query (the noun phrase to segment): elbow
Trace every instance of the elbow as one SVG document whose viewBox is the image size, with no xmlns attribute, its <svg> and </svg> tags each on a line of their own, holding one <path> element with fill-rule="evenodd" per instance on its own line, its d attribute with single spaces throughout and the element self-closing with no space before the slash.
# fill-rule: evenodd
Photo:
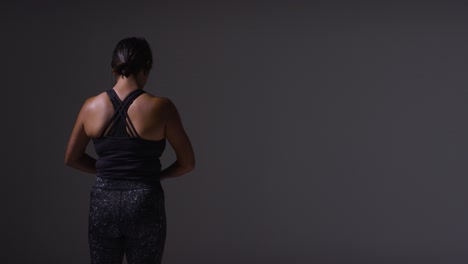
<svg viewBox="0 0 468 264">
<path fill-rule="evenodd" d="M 195 162 L 190 162 L 183 165 L 183 166 L 185 169 L 186 174 L 188 172 L 189 172 L 193 171 L 195 168 Z"/>
<path fill-rule="evenodd" d="M 64 161 L 64 165 L 67 166 L 71 166 L 69 167 L 73 166 L 74 162 L 75 164 L 75 159 L 70 158 L 72 157 L 66 156 L 65 155 Z"/>
<path fill-rule="evenodd" d="M 64 161 L 64 165 L 67 166 L 71 166 L 72 161 L 68 159 L 65 159 Z"/>
<path fill-rule="evenodd" d="M 195 164 L 191 164 L 188 168 L 189 173 L 190 172 L 194 170 L 195 168 Z"/>
<path fill-rule="evenodd" d="M 195 164 L 189 164 L 185 166 L 184 167 L 186 171 L 186 172 L 190 172 L 194 170 L 195 168 Z"/>
<path fill-rule="evenodd" d="M 194 158 L 190 164 L 189 169 L 190 167 L 190 171 L 193 171 L 195 168 L 195 160 Z"/>
</svg>

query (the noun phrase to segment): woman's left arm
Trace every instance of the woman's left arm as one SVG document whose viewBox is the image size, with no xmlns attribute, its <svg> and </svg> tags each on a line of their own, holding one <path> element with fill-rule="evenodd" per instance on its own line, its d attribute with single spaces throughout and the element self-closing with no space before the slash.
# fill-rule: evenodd
<svg viewBox="0 0 468 264">
<path fill-rule="evenodd" d="M 96 159 L 92 157 L 85 153 L 88 144 L 90 139 L 85 132 L 84 127 L 84 119 L 87 115 L 86 113 L 88 106 L 89 99 L 85 101 L 85 102 L 81 108 L 77 118 L 73 129 L 69 139 L 65 155 L 64 163 L 66 165 L 84 172 L 89 173 L 96 174 Z"/>
</svg>

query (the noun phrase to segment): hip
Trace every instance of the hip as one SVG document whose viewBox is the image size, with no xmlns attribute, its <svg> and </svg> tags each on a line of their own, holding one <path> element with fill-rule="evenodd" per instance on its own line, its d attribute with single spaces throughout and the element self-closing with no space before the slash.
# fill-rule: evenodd
<svg viewBox="0 0 468 264">
<path fill-rule="evenodd" d="M 92 189 L 98 189 L 119 191 L 136 190 L 141 190 L 141 189 L 158 191 L 160 192 L 164 192 L 161 184 L 160 180 L 156 178 L 153 179 L 139 180 L 112 179 L 100 177 L 96 177 L 94 184 L 92 185 Z"/>
</svg>

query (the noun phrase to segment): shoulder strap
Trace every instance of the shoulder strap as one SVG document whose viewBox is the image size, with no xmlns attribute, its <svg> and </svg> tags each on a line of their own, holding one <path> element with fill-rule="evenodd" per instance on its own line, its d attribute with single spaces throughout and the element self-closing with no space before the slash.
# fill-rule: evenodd
<svg viewBox="0 0 468 264">
<path fill-rule="evenodd" d="M 114 113 L 110 120 L 108 121 L 101 134 L 102 137 L 107 132 L 107 134 L 113 134 L 117 127 L 120 127 L 124 134 L 135 137 L 140 137 L 136 131 L 127 113 L 127 111 L 132 102 L 141 94 L 145 93 L 145 91 L 141 89 L 137 89 L 133 91 L 122 101 L 120 99 L 112 88 L 106 91 L 114 107 Z M 128 127 L 132 135 L 128 135 L 126 128 Z M 124 127 L 121 123 L 123 119 L 125 125 Z M 114 125 L 109 129 L 108 129 L 111 124 Z M 120 123 L 116 122 L 120 121 Z"/>
</svg>

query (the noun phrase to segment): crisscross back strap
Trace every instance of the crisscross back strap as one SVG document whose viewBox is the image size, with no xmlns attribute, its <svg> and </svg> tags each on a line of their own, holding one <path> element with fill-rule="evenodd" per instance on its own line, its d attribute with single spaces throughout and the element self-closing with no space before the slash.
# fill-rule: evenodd
<svg viewBox="0 0 468 264">
<path fill-rule="evenodd" d="M 136 137 L 140 138 L 135 128 L 128 115 L 127 111 L 132 102 L 140 95 L 146 92 L 141 89 L 137 89 L 133 91 L 122 101 L 120 99 L 113 88 L 106 91 L 113 105 L 115 110 L 113 115 L 106 125 L 102 132 L 101 136 L 108 135 L 126 137 L 124 136 Z M 130 135 L 127 131 L 127 127 L 130 132 Z"/>
</svg>

